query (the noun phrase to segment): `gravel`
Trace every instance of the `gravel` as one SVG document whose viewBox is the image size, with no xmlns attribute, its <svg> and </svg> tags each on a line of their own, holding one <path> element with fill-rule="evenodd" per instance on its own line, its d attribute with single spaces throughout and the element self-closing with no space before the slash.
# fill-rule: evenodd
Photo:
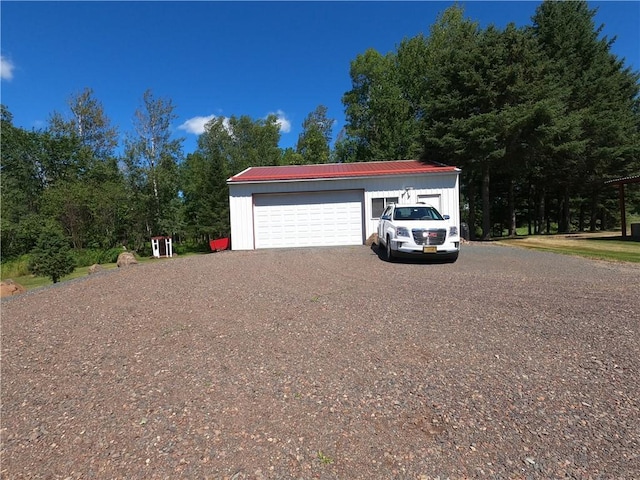
<svg viewBox="0 0 640 480">
<path fill-rule="evenodd" d="M 474 242 L 464 246 L 456 264 L 432 264 L 414 261 L 385 263 L 372 248 L 355 247 L 227 252 L 162 260 L 116 270 L 2 301 L 1 478 L 45 478 L 386 479 L 422 479 L 637 478 L 640 471 L 640 269 L 637 265 L 597 261 Z"/>
</svg>

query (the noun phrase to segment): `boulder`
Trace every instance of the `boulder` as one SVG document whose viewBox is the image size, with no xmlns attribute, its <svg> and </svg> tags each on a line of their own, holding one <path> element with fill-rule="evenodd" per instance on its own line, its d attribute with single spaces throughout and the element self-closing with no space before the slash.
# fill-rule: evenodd
<svg viewBox="0 0 640 480">
<path fill-rule="evenodd" d="M 26 288 L 10 279 L 0 282 L 0 298 L 20 294 L 26 292 Z"/>
<path fill-rule="evenodd" d="M 371 234 L 365 243 L 367 246 L 371 246 L 374 244 L 378 245 L 378 234 L 376 233 Z"/>
<path fill-rule="evenodd" d="M 94 264 L 89 267 L 88 272 L 89 275 L 96 273 L 97 273 L 103 270 L 103 267 L 99 264 Z"/>
<path fill-rule="evenodd" d="M 126 251 L 128 252 L 123 252 L 119 254 L 117 261 L 117 266 L 118 268 L 131 265 L 135 265 L 139 263 L 138 262 L 133 253 Z"/>
</svg>

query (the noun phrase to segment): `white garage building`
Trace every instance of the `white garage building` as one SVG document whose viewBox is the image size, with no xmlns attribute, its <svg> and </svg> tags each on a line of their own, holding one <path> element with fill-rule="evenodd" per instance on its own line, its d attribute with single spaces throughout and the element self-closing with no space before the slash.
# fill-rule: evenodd
<svg viewBox="0 0 640 480">
<path fill-rule="evenodd" d="M 459 168 L 439 164 L 427 164 L 413 160 L 376 162 L 282 166 L 251 167 L 228 179 L 230 207 L 231 245 L 233 250 L 341 245 L 362 245 L 370 235 L 376 232 L 379 217 L 388 203 L 408 203 L 421 201 L 432 205 L 459 225 Z"/>
</svg>

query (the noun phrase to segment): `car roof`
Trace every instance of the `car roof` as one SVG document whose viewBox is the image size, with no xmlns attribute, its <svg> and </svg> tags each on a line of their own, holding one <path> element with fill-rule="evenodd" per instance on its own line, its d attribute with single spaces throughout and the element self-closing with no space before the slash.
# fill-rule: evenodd
<svg viewBox="0 0 640 480">
<path fill-rule="evenodd" d="M 416 207 L 423 207 L 436 208 L 426 203 L 413 203 L 411 204 L 393 204 L 393 208 L 399 207 L 397 208 Z"/>
</svg>

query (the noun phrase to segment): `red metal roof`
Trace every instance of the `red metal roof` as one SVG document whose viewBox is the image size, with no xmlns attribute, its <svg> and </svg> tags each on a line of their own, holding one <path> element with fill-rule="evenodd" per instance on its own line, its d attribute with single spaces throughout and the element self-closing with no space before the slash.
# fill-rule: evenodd
<svg viewBox="0 0 640 480">
<path fill-rule="evenodd" d="M 416 160 L 403 160 L 401 161 L 386 161 L 325 164 L 251 167 L 228 179 L 228 183 L 242 183 L 303 180 L 363 177 L 453 172 L 459 170 L 455 167 L 438 164 L 423 163 Z"/>
</svg>

